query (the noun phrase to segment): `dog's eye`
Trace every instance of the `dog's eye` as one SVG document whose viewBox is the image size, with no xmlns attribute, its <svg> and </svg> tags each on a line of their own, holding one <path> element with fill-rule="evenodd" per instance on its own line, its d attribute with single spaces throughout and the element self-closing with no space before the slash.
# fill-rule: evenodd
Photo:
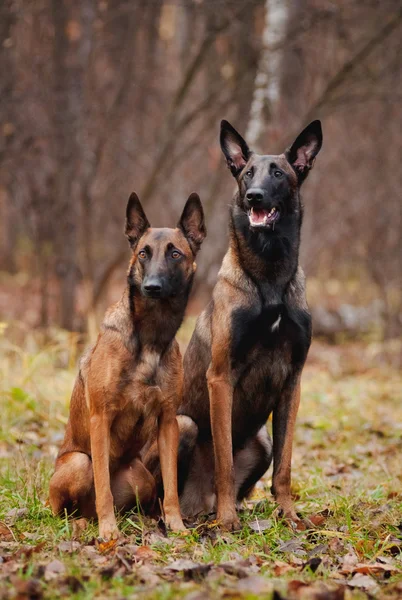
<svg viewBox="0 0 402 600">
<path fill-rule="evenodd" d="M 171 256 L 172 258 L 177 260 L 178 259 L 181 257 L 181 253 L 176 250 L 173 250 L 171 254 Z"/>
<path fill-rule="evenodd" d="M 253 171 L 251 170 L 249 170 L 244 174 L 248 177 L 252 177 L 253 173 Z"/>
<path fill-rule="evenodd" d="M 283 173 L 281 171 L 277 170 L 275 172 L 274 170 L 274 175 L 277 179 L 278 178 L 282 177 Z"/>
<path fill-rule="evenodd" d="M 139 258 L 143 260 L 147 258 L 147 254 L 145 250 L 141 250 L 138 255 Z"/>
</svg>

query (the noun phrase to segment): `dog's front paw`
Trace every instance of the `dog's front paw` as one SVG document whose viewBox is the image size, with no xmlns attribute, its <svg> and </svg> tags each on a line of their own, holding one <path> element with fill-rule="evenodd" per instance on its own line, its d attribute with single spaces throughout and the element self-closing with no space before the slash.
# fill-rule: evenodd
<svg viewBox="0 0 402 600">
<path fill-rule="evenodd" d="M 120 537 L 120 532 L 119 532 L 115 518 L 114 517 L 107 519 L 101 520 L 99 523 L 99 533 L 100 537 L 106 540 L 117 539 Z"/>
<path fill-rule="evenodd" d="M 235 511 L 233 511 L 222 513 L 218 512 L 217 516 L 217 520 L 221 528 L 227 531 L 237 531 L 241 529 L 241 524 L 239 519 Z"/>
<path fill-rule="evenodd" d="M 186 531 L 186 527 L 185 527 L 181 517 L 178 515 L 173 515 L 171 516 L 165 515 L 165 523 L 168 528 L 175 532 L 184 531 Z"/>
</svg>

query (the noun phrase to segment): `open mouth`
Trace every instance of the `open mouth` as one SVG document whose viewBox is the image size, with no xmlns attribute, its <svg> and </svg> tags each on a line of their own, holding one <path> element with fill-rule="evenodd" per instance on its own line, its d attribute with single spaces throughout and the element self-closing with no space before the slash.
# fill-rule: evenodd
<svg viewBox="0 0 402 600">
<path fill-rule="evenodd" d="M 262 208 L 258 208 L 252 207 L 248 214 L 249 218 L 250 225 L 253 227 L 258 227 L 273 228 L 280 216 L 280 212 L 274 207 L 270 210 Z"/>
</svg>

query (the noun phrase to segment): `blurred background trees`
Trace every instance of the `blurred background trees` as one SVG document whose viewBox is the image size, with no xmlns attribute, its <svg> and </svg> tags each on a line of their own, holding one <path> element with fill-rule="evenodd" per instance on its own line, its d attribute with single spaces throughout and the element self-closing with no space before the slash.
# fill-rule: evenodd
<svg viewBox="0 0 402 600">
<path fill-rule="evenodd" d="M 402 216 L 400 157 L 402 153 L 402 0 L 141 0 L 0 0 L 0 310 L 4 319 L 19 318 L 34 326 L 58 325 L 68 329 L 93 330 L 106 305 L 121 294 L 129 251 L 123 232 L 125 204 L 132 189 L 138 192 L 152 224 L 173 226 L 189 193 L 195 189 L 201 195 L 207 216 L 208 240 L 200 255 L 193 306 L 195 312 L 208 300 L 227 241 L 227 211 L 235 184 L 224 166 L 218 143 L 219 119 L 226 118 L 249 139 L 254 150 L 280 152 L 311 119 L 322 118 L 325 144 L 304 190 L 306 208 L 301 261 L 310 279 L 309 294 L 319 332 L 364 328 L 365 319 L 374 318 L 384 338 L 401 334 Z"/>
</svg>

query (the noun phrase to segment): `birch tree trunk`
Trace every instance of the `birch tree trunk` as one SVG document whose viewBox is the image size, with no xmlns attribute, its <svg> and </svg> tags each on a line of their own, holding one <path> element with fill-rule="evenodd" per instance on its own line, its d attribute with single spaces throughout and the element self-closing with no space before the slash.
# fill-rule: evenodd
<svg viewBox="0 0 402 600">
<path fill-rule="evenodd" d="M 253 148 L 258 148 L 260 138 L 267 124 L 276 116 L 280 98 L 280 78 L 283 49 L 283 44 L 286 33 L 289 9 L 286 0 L 266 0 L 265 9 L 265 24 L 263 34 L 261 55 L 255 81 L 253 98 L 246 138 L 249 145 Z"/>
</svg>

